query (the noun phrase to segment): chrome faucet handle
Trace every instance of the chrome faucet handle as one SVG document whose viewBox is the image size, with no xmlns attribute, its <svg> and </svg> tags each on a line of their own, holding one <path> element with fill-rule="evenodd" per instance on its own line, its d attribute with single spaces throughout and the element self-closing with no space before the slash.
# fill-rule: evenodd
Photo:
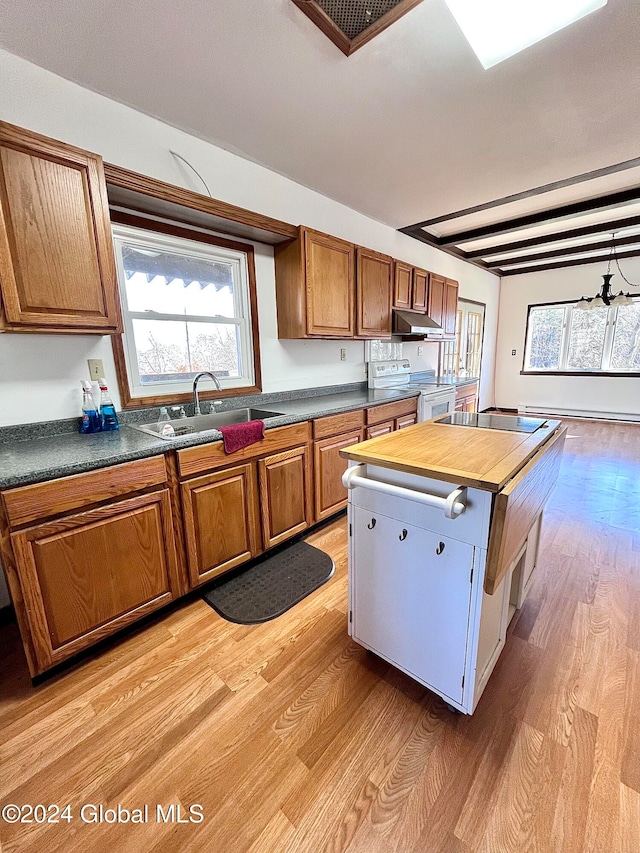
<svg viewBox="0 0 640 853">
<path fill-rule="evenodd" d="M 174 406 L 170 407 L 171 413 L 175 413 L 174 417 L 179 418 L 187 418 L 186 412 L 183 405 L 179 406 Z"/>
</svg>

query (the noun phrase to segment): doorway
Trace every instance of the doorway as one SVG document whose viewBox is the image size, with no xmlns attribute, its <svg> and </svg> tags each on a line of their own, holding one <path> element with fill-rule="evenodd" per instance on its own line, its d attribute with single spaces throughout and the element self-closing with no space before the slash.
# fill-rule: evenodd
<svg viewBox="0 0 640 853">
<path fill-rule="evenodd" d="M 443 342 L 441 348 L 439 374 L 443 376 L 480 377 L 485 310 L 485 304 L 467 300 L 460 299 L 458 305 L 455 340 Z"/>
</svg>

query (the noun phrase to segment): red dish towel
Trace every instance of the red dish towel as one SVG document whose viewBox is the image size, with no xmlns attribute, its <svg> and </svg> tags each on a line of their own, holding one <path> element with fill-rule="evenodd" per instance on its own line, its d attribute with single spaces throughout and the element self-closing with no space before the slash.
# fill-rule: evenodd
<svg viewBox="0 0 640 853">
<path fill-rule="evenodd" d="M 220 432 L 222 433 L 225 453 L 229 454 L 246 447 L 264 438 L 265 426 L 263 420 L 255 420 L 247 422 L 220 427 Z"/>
</svg>

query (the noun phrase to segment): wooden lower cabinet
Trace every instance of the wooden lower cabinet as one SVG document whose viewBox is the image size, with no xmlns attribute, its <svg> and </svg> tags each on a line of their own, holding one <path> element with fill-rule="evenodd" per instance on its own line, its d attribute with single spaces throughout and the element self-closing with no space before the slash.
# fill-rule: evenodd
<svg viewBox="0 0 640 853">
<path fill-rule="evenodd" d="M 256 556 L 261 550 L 257 488 L 255 462 L 210 473 L 182 483 L 181 487 L 188 570 L 191 586 L 196 586 Z"/>
<path fill-rule="evenodd" d="M 313 521 L 311 471 L 311 455 L 309 446 L 303 446 L 272 455 L 258 460 L 258 470 L 263 541 L 265 550 L 305 530 Z"/>
<path fill-rule="evenodd" d="M 474 382 L 470 384 L 456 387 L 456 397 L 455 410 L 463 412 L 477 412 L 478 388 L 478 382 Z"/>
<path fill-rule="evenodd" d="M 21 589 L 15 589 L 16 577 L 10 573 L 15 601 L 23 601 L 21 631 L 28 630 L 32 657 L 30 664 L 32 675 L 40 673 L 169 602 L 180 593 L 172 524 L 169 489 L 162 490 L 119 501 L 88 511 L 41 523 L 10 534 Z"/>
<path fill-rule="evenodd" d="M 329 517 L 347 506 L 347 491 L 342 484 L 341 478 L 348 465 L 348 461 L 340 457 L 339 451 L 345 447 L 363 441 L 363 431 L 359 429 L 314 442 L 315 497 L 315 521 Z"/>
</svg>

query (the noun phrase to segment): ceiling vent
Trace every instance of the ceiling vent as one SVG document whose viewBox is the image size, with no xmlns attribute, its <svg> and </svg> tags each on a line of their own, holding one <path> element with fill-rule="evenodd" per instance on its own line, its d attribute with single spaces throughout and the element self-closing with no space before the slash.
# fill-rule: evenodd
<svg viewBox="0 0 640 853">
<path fill-rule="evenodd" d="M 420 3 L 423 0 L 293 0 L 296 6 L 300 9 L 348 56 Z"/>
</svg>

